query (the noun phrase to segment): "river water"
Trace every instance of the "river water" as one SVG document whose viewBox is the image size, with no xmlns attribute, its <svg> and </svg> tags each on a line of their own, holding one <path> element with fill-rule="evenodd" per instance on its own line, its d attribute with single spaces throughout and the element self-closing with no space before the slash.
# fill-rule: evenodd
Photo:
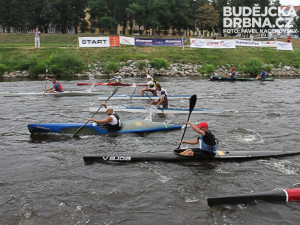
<svg viewBox="0 0 300 225">
<path fill-rule="evenodd" d="M 257 224 L 265 225 L 274 224 L 299 224 L 300 214 L 300 203 L 267 203 L 214 207 L 208 207 L 206 198 L 213 197 L 296 187 L 299 182 L 300 166 L 299 156 L 237 162 L 216 162 L 212 161 L 176 163 L 155 162 L 123 163 L 112 163 L 85 165 L 81 157 L 88 155 L 127 155 L 138 153 L 168 152 L 176 148 L 183 134 L 183 130 L 142 134 L 104 135 L 100 136 L 83 136 L 78 141 L 67 135 L 53 135 L 31 136 L 27 128 L 28 123 L 53 123 L 58 122 L 85 123 L 92 114 L 88 110 L 89 106 L 100 104 L 96 96 L 71 97 L 38 96 L 6 97 L 0 96 L 1 116 L 0 134 L 1 138 L 0 179 L 0 224 L 44 224 L 128 224 L 132 225 L 149 224 Z M 282 79 L 267 83 L 253 82 L 212 82 L 205 79 L 187 78 L 156 78 L 170 94 L 197 94 L 203 98 L 197 100 L 196 108 L 224 110 L 220 114 L 191 114 L 191 120 L 196 123 L 206 120 L 220 141 L 219 150 L 295 150 L 300 151 L 299 133 L 300 129 L 299 111 L 300 105 L 300 79 Z M 43 81 L 19 81 L 0 81 L 1 92 L 38 92 L 51 83 Z M 184 124 L 188 115 L 168 115 L 164 116 L 153 116 L 154 121 Z M 84 90 L 89 88 L 76 86 L 76 82 L 87 82 L 83 80 L 59 80 L 65 90 Z M 123 101 L 109 100 L 110 105 L 146 106 L 146 101 Z M 150 118 L 149 114 L 133 113 L 119 113 L 122 120 L 137 118 Z M 169 101 L 170 107 L 179 107 L 188 108 L 189 100 Z M 194 140 L 198 135 L 189 127 L 185 134 L 184 140 Z M 132 93 L 135 88 L 129 87 L 120 87 L 117 94 Z M 108 94 L 114 88 L 98 86 L 93 89 Z M 127 78 L 126 83 L 141 82 L 141 78 Z M 103 114 L 97 114 L 95 118 L 104 118 Z M 189 147 L 185 144 L 181 147 Z"/>
</svg>

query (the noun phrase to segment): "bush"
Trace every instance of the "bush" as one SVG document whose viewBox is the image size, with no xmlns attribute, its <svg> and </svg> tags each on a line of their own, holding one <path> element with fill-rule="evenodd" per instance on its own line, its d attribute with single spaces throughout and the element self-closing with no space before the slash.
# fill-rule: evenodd
<svg viewBox="0 0 300 225">
<path fill-rule="evenodd" d="M 0 75 L 1 75 L 7 71 L 9 71 L 9 67 L 3 64 L 0 64 Z"/>
<path fill-rule="evenodd" d="M 39 62 L 35 65 L 30 67 L 28 71 L 30 75 L 35 75 L 42 74 L 46 72 L 46 63 L 44 62 Z"/>
<path fill-rule="evenodd" d="M 59 51 L 54 53 L 54 54 L 50 56 L 49 67 L 49 72 L 55 74 L 68 75 L 74 73 L 78 73 L 85 69 L 86 67 L 77 55 L 68 51 Z"/>
<path fill-rule="evenodd" d="M 155 59 L 151 60 L 150 65 L 154 68 L 158 70 L 164 67 L 165 68 L 167 69 L 169 66 L 169 64 L 165 59 L 161 58 L 153 58 Z"/>
<path fill-rule="evenodd" d="M 201 69 L 199 66 L 198 71 L 199 72 L 202 74 L 209 74 L 214 73 L 215 69 L 214 65 L 210 64 L 204 64 L 206 65 L 202 65 Z"/>
<path fill-rule="evenodd" d="M 261 69 L 263 65 L 263 62 L 261 61 L 257 58 L 253 58 L 251 59 L 247 62 L 245 64 L 242 70 L 244 71 L 242 72 L 248 74 L 252 75 L 255 75 L 260 74 Z"/>
<path fill-rule="evenodd" d="M 36 65 L 38 61 L 38 57 L 34 54 L 32 55 L 30 55 L 26 58 L 20 61 L 19 65 L 17 67 L 18 69 L 23 70 L 29 70 L 31 66 L 32 67 L 36 66 Z"/>
<path fill-rule="evenodd" d="M 145 54 L 141 53 L 136 55 L 136 60 L 141 60 L 146 59 L 149 57 Z"/>
<path fill-rule="evenodd" d="M 264 66 L 265 71 L 267 72 L 271 72 L 272 70 L 272 66 L 271 65 L 268 65 Z"/>
<path fill-rule="evenodd" d="M 110 62 L 106 64 L 105 67 L 108 73 L 109 72 L 110 73 L 116 71 L 118 69 L 119 65 L 118 63 L 114 62 Z"/>
<path fill-rule="evenodd" d="M 139 61 L 136 63 L 136 66 L 141 72 L 145 66 L 146 68 L 147 66 L 148 65 L 146 61 Z"/>
</svg>

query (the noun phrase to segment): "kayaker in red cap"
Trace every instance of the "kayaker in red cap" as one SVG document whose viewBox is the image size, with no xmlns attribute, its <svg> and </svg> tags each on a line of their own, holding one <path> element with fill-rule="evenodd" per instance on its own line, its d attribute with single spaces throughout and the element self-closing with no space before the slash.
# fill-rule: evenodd
<svg viewBox="0 0 300 225">
<path fill-rule="evenodd" d="M 181 141 L 181 143 L 192 144 L 198 144 L 199 142 L 199 148 L 191 148 L 184 151 L 180 153 L 180 155 L 191 156 L 197 156 L 197 153 L 205 151 L 206 152 L 210 153 L 215 154 L 217 147 L 219 141 L 218 140 L 215 136 L 208 128 L 208 123 L 206 122 L 202 122 L 198 125 L 193 124 L 189 119 L 186 123 L 191 126 L 194 131 L 200 134 L 200 136 L 194 140 L 184 141 L 186 140 Z"/>
</svg>

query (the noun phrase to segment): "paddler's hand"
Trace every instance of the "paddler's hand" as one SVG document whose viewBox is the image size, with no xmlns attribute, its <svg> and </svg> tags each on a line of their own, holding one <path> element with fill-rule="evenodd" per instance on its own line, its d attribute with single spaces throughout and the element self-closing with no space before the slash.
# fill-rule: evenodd
<svg viewBox="0 0 300 225">
<path fill-rule="evenodd" d="M 92 118 L 87 119 L 90 121 L 94 121 L 94 119 Z"/>
<path fill-rule="evenodd" d="M 106 103 L 105 102 L 100 105 L 104 106 L 106 109 Z"/>
</svg>

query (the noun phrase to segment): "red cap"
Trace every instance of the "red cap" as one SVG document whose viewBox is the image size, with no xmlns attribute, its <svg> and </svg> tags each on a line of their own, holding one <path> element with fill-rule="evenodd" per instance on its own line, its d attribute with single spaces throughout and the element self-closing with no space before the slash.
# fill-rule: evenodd
<svg viewBox="0 0 300 225">
<path fill-rule="evenodd" d="M 206 122 L 201 122 L 198 126 L 197 124 L 197 128 L 208 128 L 208 123 Z"/>
<path fill-rule="evenodd" d="M 233 68 L 232 66 L 231 70 L 235 70 L 234 66 Z"/>
</svg>

